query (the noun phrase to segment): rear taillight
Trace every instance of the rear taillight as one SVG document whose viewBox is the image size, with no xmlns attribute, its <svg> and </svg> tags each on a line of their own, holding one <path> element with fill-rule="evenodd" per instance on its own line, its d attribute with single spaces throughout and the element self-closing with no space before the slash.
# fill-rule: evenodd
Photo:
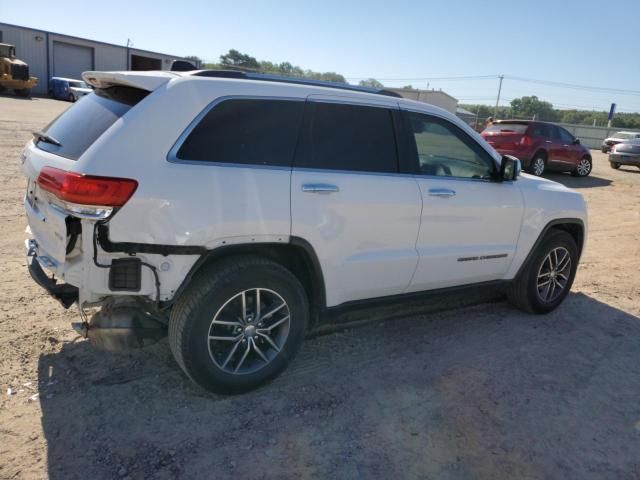
<svg viewBox="0 0 640 480">
<path fill-rule="evenodd" d="M 50 193 L 63 203 L 63 207 L 71 213 L 94 217 L 107 217 L 115 207 L 122 207 L 134 193 L 138 185 L 135 180 L 119 178 L 84 175 L 51 167 L 43 167 L 37 179 L 37 183 L 41 189 Z M 109 208 L 95 209 L 96 206 Z"/>
<path fill-rule="evenodd" d="M 521 139 L 520 144 L 521 146 L 528 147 L 532 145 L 532 140 L 530 136 L 524 135 Z"/>
<path fill-rule="evenodd" d="M 134 193 L 138 185 L 135 180 L 129 179 L 83 175 L 50 167 L 44 167 L 41 171 L 37 180 L 39 186 L 64 201 L 84 205 L 122 207 Z"/>
</svg>

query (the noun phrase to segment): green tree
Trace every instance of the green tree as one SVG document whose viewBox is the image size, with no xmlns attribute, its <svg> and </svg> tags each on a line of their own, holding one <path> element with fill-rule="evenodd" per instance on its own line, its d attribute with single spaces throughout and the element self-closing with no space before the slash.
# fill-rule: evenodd
<svg viewBox="0 0 640 480">
<path fill-rule="evenodd" d="M 240 52 L 234 49 L 230 49 L 227 53 L 220 56 L 220 64 L 224 67 L 240 67 L 246 69 L 252 69 L 256 70 L 260 68 L 260 65 L 256 58 Z"/>
<path fill-rule="evenodd" d="M 377 89 L 381 89 L 385 86 L 380 82 L 374 78 L 368 78 L 370 79 L 362 80 L 359 82 L 359 86 L 373 88 Z"/>
<path fill-rule="evenodd" d="M 552 104 L 548 102 L 540 100 L 537 96 L 524 96 L 524 97 L 513 99 L 510 104 L 513 112 L 513 116 L 517 117 L 532 118 L 535 116 L 537 120 L 553 121 L 557 121 L 559 118 L 558 112 L 554 109 Z"/>
</svg>

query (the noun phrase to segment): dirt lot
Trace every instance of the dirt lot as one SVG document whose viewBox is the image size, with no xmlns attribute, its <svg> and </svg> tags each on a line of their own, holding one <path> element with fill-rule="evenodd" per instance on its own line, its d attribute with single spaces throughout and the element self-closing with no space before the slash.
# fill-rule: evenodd
<svg viewBox="0 0 640 480">
<path fill-rule="evenodd" d="M 640 169 L 611 170 L 604 155 L 596 151 L 593 176 L 579 180 L 563 174 L 549 177 L 580 190 L 587 199 L 590 217 L 590 236 L 572 293 L 560 308 L 548 316 L 525 315 L 501 301 L 429 313 L 430 304 L 400 312 L 365 311 L 357 318 L 375 320 L 360 328 L 340 329 L 309 339 L 291 368 L 272 384 L 246 395 L 231 397 L 209 395 L 190 383 L 172 360 L 166 341 L 129 355 L 110 355 L 95 351 L 69 328 L 77 312 L 64 310 L 31 281 L 25 268 L 23 245 L 25 222 L 21 203 L 25 182 L 19 171 L 19 152 L 33 130 L 42 127 L 69 104 L 45 99 L 21 100 L 0 96 L 0 240 L 2 296 L 0 312 L 0 478 L 436 478 L 440 479 L 505 478 L 640 479 L 640 207 Z M 381 321 L 392 313 L 396 319 Z"/>
</svg>

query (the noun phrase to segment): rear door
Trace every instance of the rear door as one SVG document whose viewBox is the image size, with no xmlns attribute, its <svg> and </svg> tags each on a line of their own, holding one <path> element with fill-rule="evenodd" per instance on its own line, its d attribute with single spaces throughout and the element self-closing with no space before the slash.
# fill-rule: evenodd
<svg viewBox="0 0 640 480">
<path fill-rule="evenodd" d="M 403 293 L 408 286 L 418 260 L 415 244 L 418 232 L 422 205 L 418 185 L 413 177 L 399 174 L 398 159 L 394 121 L 398 115 L 397 109 L 386 104 L 363 104 L 349 97 L 331 96 L 310 96 L 307 103 L 301 141 L 298 146 L 292 174 L 291 195 L 292 236 L 303 238 L 311 244 L 318 256 L 325 280 L 328 306 L 355 300 Z"/>
<path fill-rule="evenodd" d="M 549 125 L 552 136 L 550 144 L 549 142 L 547 165 L 548 169 L 561 169 L 565 168 L 568 158 L 568 153 L 565 145 L 561 137 L 559 128 L 554 125 Z"/>
</svg>

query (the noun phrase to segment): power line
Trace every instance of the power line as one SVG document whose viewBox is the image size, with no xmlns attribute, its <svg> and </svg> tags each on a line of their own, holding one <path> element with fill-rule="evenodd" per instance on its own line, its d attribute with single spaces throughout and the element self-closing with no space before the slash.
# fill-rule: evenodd
<svg viewBox="0 0 640 480">
<path fill-rule="evenodd" d="M 634 90 L 629 90 L 612 88 L 591 86 L 566 83 L 562 82 L 551 81 L 534 79 L 515 76 L 505 75 L 505 78 L 517 81 L 558 87 L 579 90 L 586 90 L 599 91 L 607 93 L 613 93 L 625 95 L 634 95 L 640 96 L 640 91 Z"/>
</svg>

